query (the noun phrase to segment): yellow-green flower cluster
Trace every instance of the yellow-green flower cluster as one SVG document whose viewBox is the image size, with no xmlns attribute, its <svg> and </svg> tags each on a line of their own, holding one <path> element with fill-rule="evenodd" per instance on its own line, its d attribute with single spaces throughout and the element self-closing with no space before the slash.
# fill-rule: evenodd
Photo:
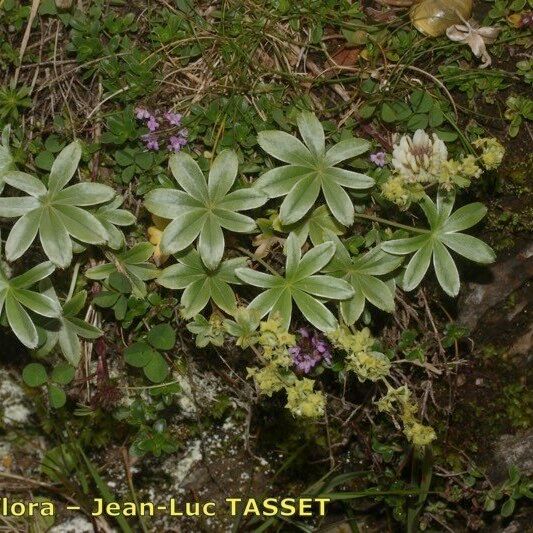
<svg viewBox="0 0 533 533">
<path fill-rule="evenodd" d="M 289 368 L 292 362 L 288 349 L 296 343 L 295 336 L 284 330 L 281 325 L 281 320 L 276 316 L 260 323 L 260 331 L 258 339 L 258 344 L 261 349 L 264 366 L 260 368 L 248 368 L 248 376 L 253 378 L 261 394 L 269 396 L 278 391 L 285 390 L 287 395 L 286 407 L 296 416 L 311 418 L 323 417 L 325 406 L 325 397 L 322 392 L 313 390 L 315 381 L 307 378 L 299 379 Z"/>
<path fill-rule="evenodd" d="M 404 427 L 403 431 L 409 441 L 418 447 L 426 446 L 436 439 L 436 435 L 434 429 L 430 426 L 425 425 L 417 420 L 416 415 L 418 408 L 416 404 L 411 399 L 411 394 L 406 385 L 395 389 L 390 387 L 387 394 L 376 402 L 379 411 L 391 414 L 399 414 Z"/>
<path fill-rule="evenodd" d="M 505 154 L 505 149 L 501 143 L 495 138 L 480 138 L 472 143 L 475 147 L 482 150 L 480 157 L 483 166 L 488 170 L 493 170 L 498 167 L 501 163 Z"/>
<path fill-rule="evenodd" d="M 411 203 L 420 200 L 424 194 L 424 187 L 419 183 L 407 183 L 402 176 L 398 175 L 393 176 L 381 185 L 381 191 L 383 196 L 388 200 L 396 204 L 401 208 L 408 208 Z"/>
<path fill-rule="evenodd" d="M 374 340 L 368 328 L 364 328 L 353 333 L 347 327 L 341 327 L 327 335 L 335 347 L 343 350 L 347 353 L 345 361 L 346 369 L 357 374 L 359 380 L 363 381 L 367 380 L 376 381 L 388 375 L 390 371 L 391 364 L 388 358 L 384 354 L 371 350 Z"/>
<path fill-rule="evenodd" d="M 308 418 L 317 418 L 324 415 L 325 405 L 326 400 L 324 394 L 320 391 L 314 391 L 314 381 L 306 378 L 296 380 L 292 386 L 286 388 L 287 396 L 287 402 L 286 407 L 296 416 L 300 416 Z"/>
</svg>

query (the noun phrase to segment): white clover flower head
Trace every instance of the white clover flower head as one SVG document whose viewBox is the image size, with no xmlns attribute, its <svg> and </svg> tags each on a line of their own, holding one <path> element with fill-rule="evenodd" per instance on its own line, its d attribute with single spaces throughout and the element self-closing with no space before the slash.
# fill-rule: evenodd
<svg viewBox="0 0 533 533">
<path fill-rule="evenodd" d="M 448 159 L 448 154 L 446 146 L 442 140 L 434 133 L 431 138 L 424 130 L 418 129 L 413 136 L 405 135 L 400 138 L 399 144 L 395 144 L 393 150 L 392 164 L 395 169 L 404 179 L 408 183 L 436 181 L 442 165 Z"/>
</svg>

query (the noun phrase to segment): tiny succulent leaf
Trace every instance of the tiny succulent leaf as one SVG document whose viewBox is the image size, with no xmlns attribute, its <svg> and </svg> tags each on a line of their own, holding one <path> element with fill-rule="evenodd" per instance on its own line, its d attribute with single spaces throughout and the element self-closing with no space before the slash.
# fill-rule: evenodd
<svg viewBox="0 0 533 533">
<path fill-rule="evenodd" d="M 315 203 L 321 191 L 331 212 L 337 221 L 346 226 L 352 225 L 354 218 L 354 206 L 344 188 L 357 189 L 366 189 L 374 185 L 374 180 L 369 176 L 335 167 L 336 164 L 361 154 L 369 149 L 370 143 L 361 139 L 354 139 L 342 141 L 326 151 L 324 130 L 315 115 L 309 112 L 301 112 L 297 119 L 298 126 L 303 143 L 293 136 L 281 131 L 261 131 L 258 136 L 258 143 L 270 156 L 289 164 L 262 174 L 253 187 L 262 190 L 271 198 L 285 196 L 280 209 L 280 220 L 285 225 L 293 224 L 305 216 Z"/>
<path fill-rule="evenodd" d="M 231 150 L 224 150 L 214 160 L 207 180 L 197 163 L 189 155 L 182 153 L 172 155 L 170 159 L 170 169 L 178 184 L 184 190 L 172 189 L 154 189 L 145 196 L 145 206 L 152 214 L 172 220 L 163 232 L 160 244 L 162 254 L 172 254 L 182 251 L 198 239 L 198 251 L 203 262 L 208 269 L 215 270 L 222 260 L 225 243 L 223 229 L 241 233 L 250 233 L 257 226 L 253 219 L 237 212 L 255 208 L 264 204 L 268 198 L 261 191 L 254 189 L 242 189 L 230 192 L 238 173 L 238 156 Z"/>
</svg>

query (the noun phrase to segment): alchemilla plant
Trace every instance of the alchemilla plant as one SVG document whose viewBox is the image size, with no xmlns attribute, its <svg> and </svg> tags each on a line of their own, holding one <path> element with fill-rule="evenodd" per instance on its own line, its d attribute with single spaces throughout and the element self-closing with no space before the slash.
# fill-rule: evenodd
<svg viewBox="0 0 533 533">
<path fill-rule="evenodd" d="M 372 154 L 368 163 L 369 140 L 344 136 L 338 143 L 330 142 L 316 115 L 301 111 L 296 120 L 300 138 L 283 131 L 260 131 L 257 142 L 271 166 L 254 179 L 246 175 L 247 161 L 230 148 L 198 157 L 191 141 L 180 143 L 169 158 L 170 176 L 144 195 L 144 208 L 155 218 L 148 242 L 123 232 L 137 220 L 110 186 L 88 180 L 81 161 L 82 145 L 77 140 L 60 150 L 47 176 L 16 170 L 9 147 L 9 129 L 4 130 L 0 152 L 0 186 L 6 185 L 0 204 L 0 217 L 16 219 L 7 236 L 0 288 L 3 324 L 41 358 L 58 349 L 73 368 L 80 364 L 84 346 L 101 337 L 109 311 L 127 329 L 151 307 L 152 316 L 163 322 L 144 334 L 140 326 L 130 332 L 125 358 L 132 373 L 142 369 L 144 378 L 157 385 L 169 377 L 170 354 L 177 340 L 172 324 L 185 320 L 199 347 L 233 344 L 249 355 L 248 372 L 258 395 L 284 394 L 287 409 L 296 417 L 316 418 L 326 414 L 328 397 L 320 377 L 324 373 L 381 385 L 376 407 L 401 423 L 405 436 L 416 446 L 425 447 L 437 437 L 433 429 L 419 419 L 417 402 L 407 385 L 397 386 L 396 356 L 371 334 L 375 313 L 394 313 L 398 291 L 412 291 L 432 275 L 445 293 L 455 297 L 460 289 L 460 274 L 454 256 L 482 264 L 492 263 L 496 255 L 484 241 L 464 233 L 482 220 L 487 210 L 480 202 L 454 208 L 457 192 L 502 161 L 497 140 L 481 138 L 475 145 L 480 152 L 451 159 L 444 141 L 421 130 L 396 140 L 392 154 Z M 69 293 L 64 298 L 54 289 L 51 276 L 55 268 L 68 269 L 75 252 L 81 254 L 73 270 Z M 50 261 L 28 268 L 22 275 L 10 275 L 19 260 L 29 265 L 41 249 Z M 80 286 L 79 270 L 86 262 L 85 278 L 94 281 L 92 301 Z M 406 209 L 425 216 L 427 223 L 407 224 Z M 252 235 L 257 253 L 242 243 Z M 391 219 L 375 214 L 379 204 Z M 157 119 L 143 115 L 151 128 Z M 178 306 L 165 309 L 164 298 Z M 373 224 L 370 232 L 361 233 L 367 224 Z M 40 246 L 32 245 L 38 234 Z"/>
</svg>

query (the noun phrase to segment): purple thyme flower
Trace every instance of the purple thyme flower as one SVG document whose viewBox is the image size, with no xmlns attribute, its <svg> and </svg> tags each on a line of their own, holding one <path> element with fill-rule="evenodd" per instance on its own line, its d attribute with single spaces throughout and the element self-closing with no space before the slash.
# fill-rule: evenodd
<svg viewBox="0 0 533 533">
<path fill-rule="evenodd" d="M 307 375 L 319 362 L 324 361 L 331 364 L 331 354 L 329 345 L 321 338 L 317 332 L 311 334 L 308 328 L 299 328 L 300 337 L 297 346 L 289 348 L 289 352 L 297 369 Z"/>
<path fill-rule="evenodd" d="M 374 163 L 376 165 L 380 167 L 384 166 L 386 162 L 386 155 L 384 152 L 380 151 L 381 152 L 377 152 L 370 155 L 370 161 Z"/>
<path fill-rule="evenodd" d="M 159 128 L 159 124 L 154 116 L 151 115 L 148 120 L 146 124 L 151 133 L 155 131 Z"/>
<path fill-rule="evenodd" d="M 165 119 L 172 125 L 174 126 L 178 126 L 181 124 L 182 116 L 182 115 L 178 113 L 174 113 L 169 111 L 164 114 Z"/>
<path fill-rule="evenodd" d="M 179 152 L 182 148 L 184 146 L 187 144 L 187 140 L 185 137 L 179 136 L 171 136 L 169 139 L 169 143 L 168 148 L 170 151 Z"/>
<path fill-rule="evenodd" d="M 142 139 L 145 143 L 146 147 L 150 150 L 158 150 L 159 148 L 159 144 L 158 140 L 156 136 L 151 134 L 147 134 L 142 136 Z"/>
<path fill-rule="evenodd" d="M 144 108 L 139 107 L 135 109 L 135 112 L 136 118 L 140 120 L 145 119 L 150 119 L 152 116 L 149 111 Z"/>
</svg>

